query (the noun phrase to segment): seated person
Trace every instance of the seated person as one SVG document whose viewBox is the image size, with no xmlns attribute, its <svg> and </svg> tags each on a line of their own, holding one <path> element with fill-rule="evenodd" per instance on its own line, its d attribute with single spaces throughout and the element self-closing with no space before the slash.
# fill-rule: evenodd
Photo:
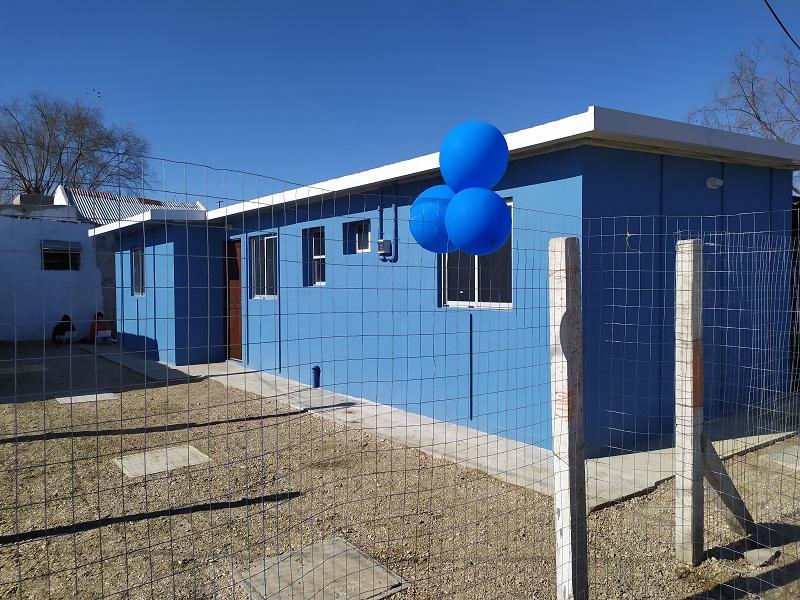
<svg viewBox="0 0 800 600">
<path fill-rule="evenodd" d="M 88 341 L 92 343 L 96 341 L 112 341 L 113 339 L 112 328 L 110 323 L 104 319 L 104 313 L 100 312 L 95 314 L 95 318 L 90 328 Z"/>
<path fill-rule="evenodd" d="M 72 339 L 72 334 L 76 329 L 68 314 L 64 314 L 59 322 L 54 327 L 51 336 L 51 341 L 59 343 L 66 343 Z"/>
</svg>

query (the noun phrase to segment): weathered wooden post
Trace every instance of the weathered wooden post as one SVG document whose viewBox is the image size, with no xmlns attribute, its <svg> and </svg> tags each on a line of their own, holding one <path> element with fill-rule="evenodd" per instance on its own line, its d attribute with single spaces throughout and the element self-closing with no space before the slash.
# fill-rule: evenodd
<svg viewBox="0 0 800 600">
<path fill-rule="evenodd" d="M 675 480 L 675 550 L 677 560 L 693 565 L 701 563 L 704 546 L 704 472 L 705 466 L 702 443 L 703 409 L 702 271 L 702 241 L 698 239 L 677 241 L 676 251 L 675 357 L 675 447 L 674 458 Z"/>
<path fill-rule="evenodd" d="M 577 237 L 550 238 L 548 249 L 549 271 L 549 315 L 554 478 L 554 497 L 556 549 L 557 600 L 588 599 L 588 567 L 583 418 L 582 322 L 579 242 Z"/>
</svg>

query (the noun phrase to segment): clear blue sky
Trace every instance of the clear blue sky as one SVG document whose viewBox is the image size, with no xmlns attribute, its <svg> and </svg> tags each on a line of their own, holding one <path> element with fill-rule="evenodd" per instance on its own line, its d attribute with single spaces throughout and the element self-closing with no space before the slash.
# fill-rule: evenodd
<svg viewBox="0 0 800 600">
<path fill-rule="evenodd" d="M 179 2 L 37 1 L 5 0 L 0 39 L 0 99 L 37 89 L 71 98 L 90 100 L 87 90 L 100 89 L 99 103 L 110 122 L 133 126 L 151 142 L 154 155 L 261 173 L 300 182 L 313 182 L 435 150 L 449 128 L 463 119 L 481 118 L 507 132 L 581 111 L 594 104 L 682 120 L 690 110 L 706 101 L 713 84 L 729 70 L 736 51 L 759 40 L 772 44 L 788 43 L 761 0 L 589 1 L 366 1 L 248 2 L 235 0 Z M 788 28 L 800 37 L 800 4 L 794 0 L 772 0 Z"/>
</svg>

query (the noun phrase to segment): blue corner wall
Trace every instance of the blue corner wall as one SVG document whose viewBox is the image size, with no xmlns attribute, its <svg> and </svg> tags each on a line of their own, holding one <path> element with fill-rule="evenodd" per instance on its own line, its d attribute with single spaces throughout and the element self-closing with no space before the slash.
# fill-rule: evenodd
<svg viewBox="0 0 800 600">
<path fill-rule="evenodd" d="M 624 450 L 656 448 L 672 444 L 674 424 L 674 348 L 675 242 L 695 236 L 704 241 L 704 302 L 705 406 L 706 418 L 712 419 L 749 405 L 753 388 L 764 387 L 754 379 L 764 377 L 765 365 L 755 364 L 755 354 L 742 353 L 742 349 L 759 347 L 753 336 L 754 295 L 768 288 L 755 282 L 759 276 L 752 265 L 738 264 L 736 260 L 756 260 L 774 274 L 781 266 L 765 264 L 779 255 L 756 251 L 772 244 L 789 248 L 791 195 L 791 172 L 606 148 L 593 148 L 586 158 L 584 175 L 583 276 L 585 393 L 587 449 L 594 455 L 614 454 Z M 761 326 L 774 331 L 788 331 L 789 293 L 777 279 L 768 285 L 773 296 L 769 313 L 761 316 Z M 786 384 L 787 364 L 768 366 L 776 393 Z M 788 360 L 788 334 L 772 342 L 771 355 Z M 721 177 L 725 185 L 713 191 L 706 186 L 707 177 Z"/>
<path fill-rule="evenodd" d="M 224 231 L 199 223 L 173 224 L 157 223 L 134 228 L 118 235 L 116 259 L 117 328 L 125 351 L 144 352 L 149 359 L 175 365 L 184 365 L 225 360 L 224 316 L 225 287 L 223 258 L 225 237 Z M 131 249 L 143 247 L 145 258 L 145 293 L 140 296 L 133 296 L 131 285 Z"/>
<path fill-rule="evenodd" d="M 225 360 L 225 239 L 241 239 L 243 361 L 249 366 L 311 385 L 313 367 L 320 367 L 322 387 L 541 446 L 551 448 L 547 288 L 547 241 L 558 234 L 582 237 L 585 398 L 587 453 L 592 456 L 670 445 L 674 423 L 674 250 L 677 239 L 703 237 L 706 274 L 704 304 L 707 417 L 714 418 L 754 401 L 746 393 L 757 385 L 779 392 L 785 385 L 788 336 L 758 340 L 758 328 L 788 332 L 788 282 L 764 281 L 764 272 L 782 269 L 754 250 L 767 243 L 780 246 L 790 230 L 791 172 L 599 147 L 580 147 L 512 161 L 497 190 L 513 202 L 513 306 L 495 309 L 442 306 L 440 287 L 442 273 L 438 257 L 421 249 L 409 236 L 407 224 L 410 202 L 426 187 L 442 183 L 438 178 L 395 185 L 366 194 L 328 196 L 321 202 L 270 207 L 196 226 L 162 224 L 120 234 L 117 260 L 119 327 L 126 348 L 146 350 L 151 357 L 174 365 Z M 251 240 L 266 233 L 278 236 L 278 295 L 265 299 L 251 298 L 248 266 Z M 307 286 L 303 229 L 325 227 L 326 285 Z M 130 248 L 145 246 L 147 292 L 142 298 L 130 295 Z M 371 223 L 371 252 L 353 254 L 345 223 L 366 219 Z M 755 290 L 769 287 L 776 294 L 770 308 L 756 310 Z M 392 256 L 380 258 L 375 243 L 380 236 L 393 242 Z M 766 358 L 741 351 L 767 343 L 775 350 Z M 725 186 L 712 191 L 705 185 L 709 176 L 722 177 Z"/>
</svg>

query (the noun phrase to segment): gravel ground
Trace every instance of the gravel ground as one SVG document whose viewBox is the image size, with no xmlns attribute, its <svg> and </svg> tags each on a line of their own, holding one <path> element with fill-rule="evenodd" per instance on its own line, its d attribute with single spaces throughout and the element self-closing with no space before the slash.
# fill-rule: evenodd
<svg viewBox="0 0 800 600">
<path fill-rule="evenodd" d="M 208 380 L 143 386 L 141 376 L 89 354 L 91 360 L 48 361 L 46 370 L 15 371 L 11 384 L 25 391 L 27 401 L 0 405 L 0 598 L 246 598 L 230 573 L 266 555 L 274 555 L 335 534 L 347 540 L 413 584 L 395 598 L 554 598 L 553 504 L 549 497 L 501 482 L 479 472 L 329 422 L 316 415 L 296 412 L 277 400 L 249 395 Z M 679 568 L 672 558 L 672 484 L 666 483 L 650 494 L 591 514 L 589 521 L 592 598 L 800 598 L 800 505 L 796 470 L 769 459 L 769 453 L 799 443 L 790 441 L 726 462 L 756 518 L 783 552 L 774 564 L 756 569 L 735 553 L 742 550 L 709 501 L 706 535 L 709 559 L 695 569 Z M 188 442 L 211 457 L 212 463 L 135 479 L 124 477 L 112 459 L 133 452 Z M 121 400 L 69 405 L 54 403 L 58 383 L 123 391 Z M 0 372 L 0 388 L 7 391 L 9 372 Z"/>
</svg>

